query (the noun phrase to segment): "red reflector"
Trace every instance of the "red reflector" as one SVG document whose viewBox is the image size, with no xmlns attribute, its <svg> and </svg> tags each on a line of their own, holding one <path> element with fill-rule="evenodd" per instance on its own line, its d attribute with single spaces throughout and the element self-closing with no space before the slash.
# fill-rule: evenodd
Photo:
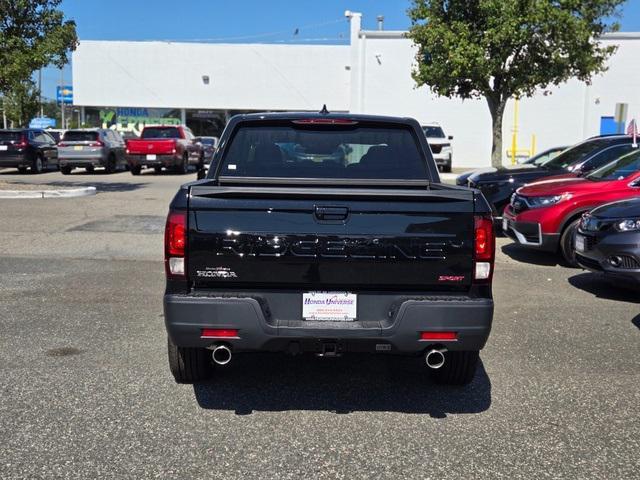
<svg viewBox="0 0 640 480">
<path fill-rule="evenodd" d="M 205 329 L 207 328 L 201 330 L 201 338 L 233 338 L 238 337 L 238 329 Z"/>
<path fill-rule="evenodd" d="M 479 217 L 475 217 L 475 251 L 476 261 L 493 261 L 495 242 L 495 237 L 493 227 L 493 221 L 491 218 Z"/>
<path fill-rule="evenodd" d="M 184 256 L 186 241 L 186 213 L 182 212 L 170 212 L 168 216 L 165 231 L 165 251 L 167 256 Z"/>
<path fill-rule="evenodd" d="M 453 340 L 457 340 L 457 332 L 443 331 L 437 331 L 435 332 L 421 332 L 420 337 L 421 340 L 442 341 Z"/>
<path fill-rule="evenodd" d="M 329 125 L 333 124 L 340 125 L 355 125 L 359 123 L 353 120 L 336 118 L 308 118 L 310 119 L 293 120 L 292 123 L 297 124 L 310 124 Z"/>
</svg>

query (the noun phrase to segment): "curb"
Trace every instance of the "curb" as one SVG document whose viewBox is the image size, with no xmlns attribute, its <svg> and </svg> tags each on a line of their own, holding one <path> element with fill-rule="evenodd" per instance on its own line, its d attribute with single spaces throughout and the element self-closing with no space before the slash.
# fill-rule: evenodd
<svg viewBox="0 0 640 480">
<path fill-rule="evenodd" d="M 96 195 L 96 188 L 92 186 L 83 188 L 59 190 L 0 190 L 0 199 L 34 199 L 57 198 L 69 198 Z"/>
</svg>

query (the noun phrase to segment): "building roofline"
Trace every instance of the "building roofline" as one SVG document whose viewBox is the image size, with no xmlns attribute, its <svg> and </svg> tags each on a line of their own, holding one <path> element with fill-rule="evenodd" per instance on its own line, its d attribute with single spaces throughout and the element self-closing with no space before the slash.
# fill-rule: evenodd
<svg viewBox="0 0 640 480">
<path fill-rule="evenodd" d="M 407 38 L 408 31 L 386 30 L 361 30 L 359 36 L 365 38 L 390 39 L 398 39 Z M 610 32 L 602 35 L 600 38 L 604 40 L 640 40 L 640 32 Z"/>
</svg>

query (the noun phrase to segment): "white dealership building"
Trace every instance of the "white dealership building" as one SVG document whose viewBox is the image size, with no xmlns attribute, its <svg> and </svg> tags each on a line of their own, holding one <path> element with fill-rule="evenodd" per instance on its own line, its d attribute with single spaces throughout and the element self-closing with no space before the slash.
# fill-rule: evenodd
<svg viewBox="0 0 640 480">
<path fill-rule="evenodd" d="M 480 167 L 490 164 L 491 137 L 490 118 L 485 100 L 463 100 L 438 97 L 425 87 L 417 88 L 410 74 L 417 49 L 402 31 L 361 30 L 361 14 L 346 12 L 350 25 L 350 41 L 347 45 L 240 44 L 108 41 L 81 41 L 72 58 L 74 104 L 80 106 L 85 125 L 102 126 L 137 132 L 144 123 L 186 123 L 199 135 L 218 135 L 231 114 L 250 111 L 320 110 L 324 103 L 332 111 L 415 117 L 422 123 L 440 122 L 447 134 L 453 135 L 454 167 Z M 640 113 L 640 33 L 607 34 L 601 42 L 619 46 L 616 54 L 610 59 L 608 72 L 595 77 L 590 86 L 573 79 L 562 86 L 549 88 L 519 102 L 518 150 L 529 150 L 534 144 L 537 151 L 554 146 L 571 144 L 610 128 L 617 103 L 628 103 L 629 120 Z M 505 164 L 515 122 L 514 102 L 510 102 L 503 125 Z"/>
</svg>

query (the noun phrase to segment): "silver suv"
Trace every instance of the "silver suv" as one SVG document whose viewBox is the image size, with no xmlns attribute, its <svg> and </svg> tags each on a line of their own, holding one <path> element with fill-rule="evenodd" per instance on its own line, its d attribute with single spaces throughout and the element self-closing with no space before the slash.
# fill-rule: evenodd
<svg viewBox="0 0 640 480">
<path fill-rule="evenodd" d="M 78 129 L 74 130 L 67 130 L 58 144 L 58 154 L 60 170 L 63 174 L 70 174 L 73 169 L 77 167 L 83 168 L 88 172 L 93 172 L 95 167 L 104 167 L 107 174 L 115 172 L 119 166 L 126 167 L 125 150 L 125 143 L 119 133 L 110 129 Z"/>
<path fill-rule="evenodd" d="M 453 140 L 453 136 L 446 136 L 441 126 L 436 123 L 432 123 L 421 126 L 424 132 L 436 163 L 439 168 L 444 172 L 451 172 L 452 166 L 452 148 L 451 141 Z"/>
</svg>

